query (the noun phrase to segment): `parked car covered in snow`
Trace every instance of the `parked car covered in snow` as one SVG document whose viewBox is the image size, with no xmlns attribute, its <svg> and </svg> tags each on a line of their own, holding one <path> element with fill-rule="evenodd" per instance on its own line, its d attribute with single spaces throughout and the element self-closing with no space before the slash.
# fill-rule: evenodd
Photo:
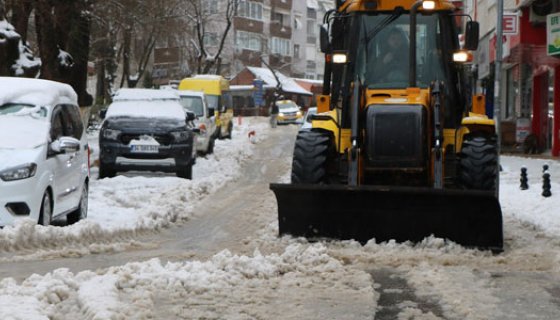
<svg viewBox="0 0 560 320">
<path fill-rule="evenodd" d="M 296 123 L 300 122 L 303 116 L 300 108 L 294 101 L 290 100 L 279 100 L 275 102 L 279 109 L 279 112 L 277 118 L 277 124 L 285 124 Z"/>
<path fill-rule="evenodd" d="M 180 101 L 177 91 L 167 90 L 141 89 L 120 89 L 113 98 L 113 101 L 105 113 L 99 136 L 100 155 L 99 160 L 99 178 L 114 177 L 117 172 L 135 170 L 152 171 L 175 172 L 177 176 L 188 179 L 192 179 L 192 167 L 196 159 L 195 138 L 192 127 L 188 124 L 194 120 L 194 114 L 185 112 L 179 101 Z"/>
<path fill-rule="evenodd" d="M 18 219 L 29 218 L 43 225 L 49 225 L 55 217 L 66 216 L 69 224 L 74 223 L 87 217 L 89 173 L 89 150 L 84 127 L 77 103 L 77 95 L 69 85 L 45 80 L 0 77 L 0 226 L 13 225 Z"/>
<path fill-rule="evenodd" d="M 209 108 L 205 94 L 199 91 L 191 91 L 181 90 L 179 92 L 181 104 L 185 110 L 194 113 L 195 117 L 194 123 L 195 127 L 199 129 L 199 131 L 196 135 L 197 139 L 196 146 L 196 150 L 203 155 L 213 153 L 215 142 L 219 135 L 219 129 L 216 125 L 215 113 L 214 109 Z"/>
</svg>

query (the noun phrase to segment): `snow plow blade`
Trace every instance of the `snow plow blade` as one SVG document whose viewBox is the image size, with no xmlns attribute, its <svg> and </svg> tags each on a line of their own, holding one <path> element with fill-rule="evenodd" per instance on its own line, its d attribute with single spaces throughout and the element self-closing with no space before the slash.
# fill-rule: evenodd
<svg viewBox="0 0 560 320">
<path fill-rule="evenodd" d="M 371 186 L 350 187 L 343 185 L 270 184 L 270 188 L 275 193 L 278 204 L 279 234 L 305 237 L 310 239 L 327 238 L 346 240 L 353 239 L 363 244 L 374 237 L 377 243 L 393 239 L 399 242 L 411 241 L 418 242 L 431 235 L 453 241 L 463 246 L 498 252 L 503 250 L 503 230 L 501 206 L 492 192 L 457 190 L 439 190 L 427 188 Z"/>
</svg>

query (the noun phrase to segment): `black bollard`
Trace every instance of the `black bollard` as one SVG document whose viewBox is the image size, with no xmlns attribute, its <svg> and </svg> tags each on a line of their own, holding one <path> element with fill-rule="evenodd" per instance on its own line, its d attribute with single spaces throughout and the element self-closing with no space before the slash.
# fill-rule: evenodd
<svg viewBox="0 0 560 320">
<path fill-rule="evenodd" d="M 527 173 L 527 169 L 526 167 L 522 167 L 521 170 L 521 174 L 520 183 L 521 181 L 520 188 L 521 190 L 525 190 L 529 189 Z"/>
<path fill-rule="evenodd" d="M 542 196 L 545 197 L 550 197 L 552 193 L 551 194 L 551 189 L 550 174 L 547 172 L 546 171 L 543 175 L 543 189 Z"/>
<path fill-rule="evenodd" d="M 549 165 L 545 163 L 543 166 L 543 171 L 542 172 L 544 173 L 548 171 L 549 167 Z"/>
</svg>

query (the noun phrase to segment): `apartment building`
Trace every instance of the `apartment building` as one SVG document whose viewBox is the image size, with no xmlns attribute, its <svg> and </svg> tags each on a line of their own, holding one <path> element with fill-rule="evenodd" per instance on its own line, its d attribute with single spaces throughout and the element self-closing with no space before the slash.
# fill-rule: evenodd
<svg viewBox="0 0 560 320">
<path fill-rule="evenodd" d="M 214 72 L 219 69 L 219 73 L 228 77 L 233 77 L 248 66 L 265 67 L 265 63 L 286 75 L 299 78 L 322 79 L 324 66 L 323 56 L 319 51 L 319 29 L 322 24 L 325 13 L 334 6 L 334 1 L 330 0 L 240 0 L 237 11 L 232 20 L 232 26 L 228 33 L 223 50 Z M 172 34 L 166 39 L 162 39 L 156 48 L 153 77 L 162 83 L 179 76 L 197 72 L 195 65 L 198 51 L 196 44 L 196 31 L 193 26 L 192 22 L 186 20 L 180 34 Z M 203 0 L 204 38 L 204 48 L 210 56 L 218 51 L 221 38 L 226 28 L 226 11 L 228 0 Z"/>
</svg>

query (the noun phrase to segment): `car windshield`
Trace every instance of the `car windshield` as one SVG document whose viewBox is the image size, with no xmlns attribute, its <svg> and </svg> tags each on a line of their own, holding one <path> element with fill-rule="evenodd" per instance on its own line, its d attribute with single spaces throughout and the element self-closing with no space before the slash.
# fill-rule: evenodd
<svg viewBox="0 0 560 320">
<path fill-rule="evenodd" d="M 22 104 L 11 103 L 0 106 L 0 115 L 5 115 L 24 116 L 31 115 L 38 118 L 46 118 L 47 114 L 47 109 L 43 107 L 36 106 L 27 104 Z"/>
<path fill-rule="evenodd" d="M 196 116 L 200 117 L 204 116 L 203 102 L 201 97 L 197 96 L 181 96 L 181 98 L 180 102 L 184 109 L 193 112 Z"/>
</svg>

